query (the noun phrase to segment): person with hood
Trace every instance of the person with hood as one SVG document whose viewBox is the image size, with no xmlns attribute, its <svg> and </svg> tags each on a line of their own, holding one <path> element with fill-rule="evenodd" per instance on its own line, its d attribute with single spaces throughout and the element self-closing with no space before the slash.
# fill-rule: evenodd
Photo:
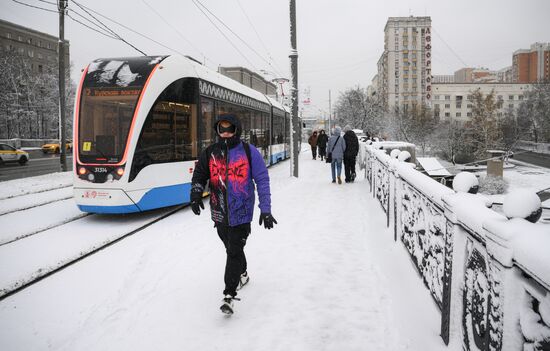
<svg viewBox="0 0 550 351">
<path fill-rule="evenodd" d="M 338 184 L 342 184 L 341 178 L 342 162 L 346 145 L 344 138 L 341 137 L 341 129 L 338 125 L 334 129 L 333 135 L 329 138 L 327 148 L 327 159 L 331 154 L 331 165 L 332 179 L 332 183 L 338 182 Z"/>
<path fill-rule="evenodd" d="M 313 160 L 315 160 L 317 156 L 317 148 L 318 138 L 317 131 L 314 131 L 312 135 L 309 137 L 308 142 L 310 144 L 313 158 Z"/>
<path fill-rule="evenodd" d="M 192 211 L 198 216 L 204 208 L 202 198 L 208 181 L 209 183 L 211 218 L 219 236 L 226 248 L 226 261 L 224 279 L 225 285 L 223 303 L 220 308 L 223 313 L 233 314 L 233 300 L 240 300 L 236 297 L 238 290 L 248 283 L 247 263 L 244 251 L 244 247 L 251 230 L 251 223 L 253 216 L 255 197 L 255 182 L 258 192 L 260 213 L 259 224 L 270 230 L 277 222 L 271 214 L 271 200 L 269 175 L 263 159 L 259 151 L 252 145 L 241 142 L 240 137 L 242 132 L 241 123 L 235 115 L 225 114 L 218 117 L 214 127 L 219 138 L 217 142 L 209 146 L 201 152 L 193 174 L 190 194 Z"/>
<path fill-rule="evenodd" d="M 328 141 L 328 137 L 325 132 L 326 131 L 322 129 L 321 131 L 320 129 L 319 135 L 317 140 L 317 144 L 320 158 L 321 158 L 321 162 L 326 156 L 326 146 Z"/>
<path fill-rule="evenodd" d="M 353 131 L 349 125 L 347 125 L 343 128 L 345 133 L 343 137 L 346 143 L 346 149 L 344 153 L 345 182 L 348 183 L 354 181 L 356 175 L 355 170 L 356 157 L 359 151 L 359 143 L 357 135 Z"/>
</svg>

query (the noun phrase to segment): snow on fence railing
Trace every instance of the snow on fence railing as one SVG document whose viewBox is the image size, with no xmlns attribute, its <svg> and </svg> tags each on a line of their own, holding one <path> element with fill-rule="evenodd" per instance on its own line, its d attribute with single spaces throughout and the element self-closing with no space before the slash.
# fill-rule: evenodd
<svg viewBox="0 0 550 351">
<path fill-rule="evenodd" d="M 486 198 L 480 194 L 458 193 L 414 169 L 414 165 L 391 157 L 377 146 L 362 144 L 359 163 L 365 167 L 365 172 L 372 194 L 379 202 L 387 217 L 387 227 L 393 226 L 394 240 L 402 245 L 410 256 L 425 285 L 441 311 L 441 336 L 446 344 L 456 345 L 465 350 L 550 350 L 550 225 L 531 223 L 521 218 L 509 219 L 489 208 L 490 204 Z"/>
</svg>

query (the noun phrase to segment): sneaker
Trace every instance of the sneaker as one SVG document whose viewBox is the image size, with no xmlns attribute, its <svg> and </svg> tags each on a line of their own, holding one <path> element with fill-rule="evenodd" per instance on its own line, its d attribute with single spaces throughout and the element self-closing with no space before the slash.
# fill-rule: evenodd
<svg viewBox="0 0 550 351">
<path fill-rule="evenodd" d="M 240 277 L 238 286 L 236 289 L 237 291 L 243 288 L 249 281 L 249 277 L 247 273 L 248 272 L 243 272 Z"/>
<path fill-rule="evenodd" d="M 342 184 L 342 182 L 340 176 L 337 177 L 338 181 L 338 184 Z"/>
<path fill-rule="evenodd" d="M 224 313 L 228 315 L 232 315 L 234 312 L 233 305 L 233 301 L 235 300 L 239 301 L 240 299 L 228 294 L 222 299 L 223 303 L 220 307 L 220 310 Z"/>
</svg>

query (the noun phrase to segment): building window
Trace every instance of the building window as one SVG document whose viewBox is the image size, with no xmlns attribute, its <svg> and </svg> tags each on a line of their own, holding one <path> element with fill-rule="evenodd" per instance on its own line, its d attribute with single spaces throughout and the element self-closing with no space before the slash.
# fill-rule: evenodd
<svg viewBox="0 0 550 351">
<path fill-rule="evenodd" d="M 440 96 L 438 95 L 434 95 L 434 100 L 439 100 L 440 98 Z"/>
<path fill-rule="evenodd" d="M 22 42 L 23 40 L 21 36 L 19 34 L 18 39 L 18 41 Z"/>
<path fill-rule="evenodd" d="M 514 100 L 514 95 L 509 95 L 509 100 Z"/>
<path fill-rule="evenodd" d="M 467 99 L 468 101 L 472 101 L 473 100 L 472 95 L 467 95 Z"/>
<path fill-rule="evenodd" d="M 439 110 L 439 106 L 441 105 L 438 104 L 434 104 L 434 108 L 435 110 Z"/>
<path fill-rule="evenodd" d="M 445 112 L 445 117 L 450 117 L 450 112 Z"/>
<path fill-rule="evenodd" d="M 471 112 L 467 112 L 467 117 L 472 117 L 472 113 Z"/>
<path fill-rule="evenodd" d="M 511 110 L 512 108 L 513 110 L 514 106 L 513 104 L 509 104 L 508 106 Z"/>
<path fill-rule="evenodd" d="M 11 33 L 6 33 L 6 37 L 9 39 L 11 39 L 12 38 Z"/>
<path fill-rule="evenodd" d="M 461 112 L 456 112 L 456 117 L 461 117 Z"/>
<path fill-rule="evenodd" d="M 522 101 L 523 99 L 523 95 L 518 95 L 518 100 Z"/>
<path fill-rule="evenodd" d="M 450 95 L 445 95 L 445 100 L 450 100 Z"/>
<path fill-rule="evenodd" d="M 32 44 L 32 38 L 28 38 L 27 41 L 28 44 Z"/>
<path fill-rule="evenodd" d="M 446 109 L 450 108 L 450 104 L 445 104 L 445 108 L 448 108 Z"/>
<path fill-rule="evenodd" d="M 456 104 L 456 108 L 459 109 L 460 109 L 462 104 L 458 102 Z"/>
<path fill-rule="evenodd" d="M 28 56 L 30 57 L 34 57 L 34 51 L 30 50 L 28 52 Z"/>
<path fill-rule="evenodd" d="M 471 109 L 473 106 L 472 104 L 467 104 L 467 108 Z"/>
</svg>

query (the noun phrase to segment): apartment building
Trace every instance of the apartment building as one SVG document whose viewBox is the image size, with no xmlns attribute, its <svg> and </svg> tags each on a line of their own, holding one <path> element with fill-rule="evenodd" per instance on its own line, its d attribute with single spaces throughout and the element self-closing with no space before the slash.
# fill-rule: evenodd
<svg viewBox="0 0 550 351">
<path fill-rule="evenodd" d="M 0 19 L 0 50 L 15 52 L 20 55 L 25 56 L 29 61 L 31 66 L 30 69 L 36 73 L 44 72 L 48 70 L 52 70 L 56 72 L 58 68 L 58 37 L 53 36 L 39 31 Z M 70 67 L 69 41 L 65 40 L 65 58 L 66 68 Z"/>
<path fill-rule="evenodd" d="M 508 109 L 517 109 L 524 98 L 524 94 L 530 89 L 531 84 L 500 83 L 432 83 L 433 101 L 432 107 L 435 116 L 443 120 L 454 120 L 464 122 L 468 120 L 472 115 L 472 93 L 479 89 L 483 95 L 487 95 L 494 92 L 498 107 L 497 116 L 503 116 Z"/>
<path fill-rule="evenodd" d="M 378 92 L 387 109 L 393 109 L 397 107 L 403 110 L 411 109 L 424 104 L 430 106 L 432 98 L 432 75 L 431 66 L 432 58 L 431 21 L 431 17 L 389 17 L 384 30 L 384 51 L 378 62 Z"/>
<path fill-rule="evenodd" d="M 513 82 L 518 83 L 533 83 L 542 80 L 550 80 L 550 43 L 535 43 L 531 45 L 530 49 L 522 49 L 518 50 L 513 53 L 512 76 Z"/>
</svg>

